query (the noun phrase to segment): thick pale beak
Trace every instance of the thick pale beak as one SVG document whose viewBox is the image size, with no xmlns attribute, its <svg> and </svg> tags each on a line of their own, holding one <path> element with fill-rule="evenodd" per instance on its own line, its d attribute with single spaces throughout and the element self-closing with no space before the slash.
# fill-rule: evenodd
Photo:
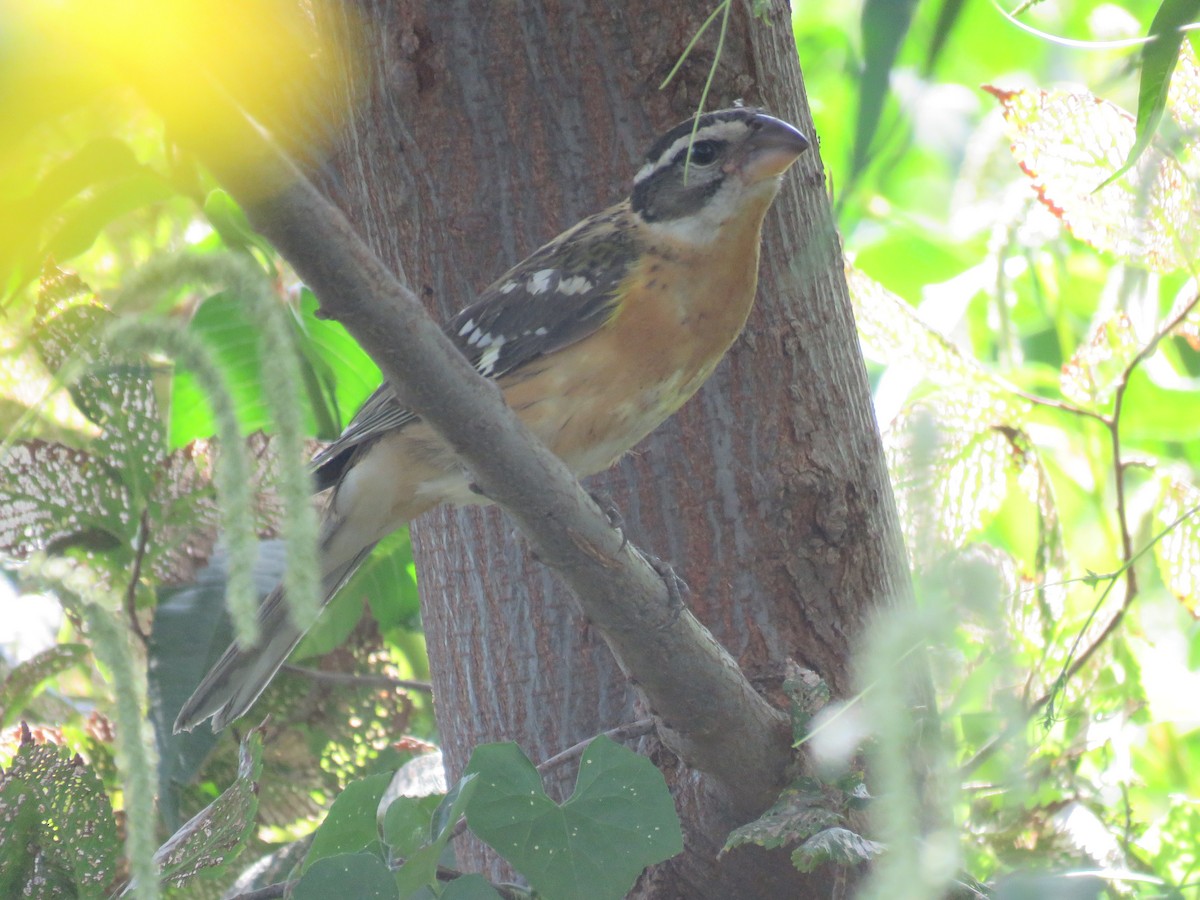
<svg viewBox="0 0 1200 900">
<path fill-rule="evenodd" d="M 738 173 L 747 184 L 782 175 L 803 152 L 809 148 L 810 142 L 800 131 L 784 121 L 759 113 L 753 121 L 757 128 L 725 165 L 725 171 Z"/>
</svg>

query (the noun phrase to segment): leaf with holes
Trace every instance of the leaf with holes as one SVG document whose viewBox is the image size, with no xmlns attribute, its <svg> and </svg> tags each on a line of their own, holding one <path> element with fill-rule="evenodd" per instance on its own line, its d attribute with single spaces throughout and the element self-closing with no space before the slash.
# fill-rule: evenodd
<svg viewBox="0 0 1200 900">
<path fill-rule="evenodd" d="M 1097 323 L 1086 340 L 1080 345 L 1061 371 L 1060 382 L 1064 396 L 1077 403 L 1095 406 L 1109 401 L 1129 364 L 1141 349 L 1130 320 L 1123 312 L 1111 318 Z"/>
<path fill-rule="evenodd" d="M 116 874 L 121 854 L 114 813 L 99 777 L 80 758 L 61 746 L 34 743 L 27 728 L 23 728 L 20 748 L 8 769 L 0 773 L 0 896 L 104 896 Z"/>
<path fill-rule="evenodd" d="M 727 840 L 722 853 L 744 844 L 753 844 L 769 849 L 797 843 L 842 821 L 841 815 L 826 807 L 829 803 L 823 796 L 819 787 L 806 791 L 789 788 L 773 806 L 757 819 L 734 830 Z"/>
<path fill-rule="evenodd" d="M 39 549 L 58 551 L 74 545 L 97 552 L 130 545 L 137 525 L 130 516 L 128 492 L 103 462 L 85 451 L 39 441 L 15 443 L 0 462 L 0 550 L 20 559 Z"/>
<path fill-rule="evenodd" d="M 1165 480 L 1155 511 L 1155 523 L 1160 528 L 1172 527 L 1170 532 L 1154 545 L 1155 556 L 1162 579 L 1174 596 L 1194 615 L 1200 614 L 1200 509 L 1200 487 L 1172 478 Z"/>
<path fill-rule="evenodd" d="M 862 272 L 847 265 L 846 272 L 853 310 L 864 352 L 868 358 L 890 365 L 909 365 L 919 370 L 924 378 L 941 386 L 987 386 L 997 389 L 997 396 L 1007 395 L 1008 389 L 983 368 L 977 361 L 965 354 L 948 339 L 929 324 L 905 301 Z"/>
<path fill-rule="evenodd" d="M 166 882 L 178 887 L 189 881 L 202 871 L 211 870 L 220 871 L 231 860 L 238 856 L 253 831 L 258 808 L 258 784 L 262 771 L 262 730 L 255 727 L 241 742 L 237 778 L 220 796 L 173 834 L 156 852 L 154 860 Z"/>
<path fill-rule="evenodd" d="M 791 858 L 793 864 L 799 871 L 810 872 L 823 863 L 832 863 L 839 866 L 850 866 L 869 862 L 886 849 L 883 844 L 869 840 L 847 829 L 834 827 L 819 832 L 811 837 L 800 847 L 793 852 Z"/>
<path fill-rule="evenodd" d="M 645 867 L 676 855 L 682 848 L 682 836 L 674 806 L 662 775 L 649 761 L 601 736 L 592 741 L 581 759 L 576 789 L 561 807 L 545 794 L 538 771 L 514 743 L 490 744 L 476 748 L 466 771 L 479 773 L 479 786 L 466 812 L 471 830 L 517 868 L 538 892 L 557 900 L 621 898 Z"/>
<path fill-rule="evenodd" d="M 1008 475 L 1018 465 L 1019 455 L 1008 438 L 1013 429 L 1005 423 L 1008 411 L 1002 403 L 997 407 L 991 394 L 960 391 L 951 396 L 942 394 L 905 411 L 889 427 L 885 435 L 885 448 L 896 491 L 896 499 L 906 531 L 906 540 L 919 564 L 928 564 L 946 550 L 963 545 L 999 508 L 1008 493 Z"/>
<path fill-rule="evenodd" d="M 1132 153 L 1137 140 L 1134 116 L 1114 104 L 1083 91 L 1004 90 L 986 87 L 1001 103 L 1007 133 L 1018 165 L 1029 177 L 1040 200 L 1065 223 L 1079 240 L 1130 261 L 1165 273 L 1187 267 L 1200 238 L 1200 195 L 1196 187 L 1200 166 L 1193 136 L 1200 117 L 1200 68 L 1186 43 L 1171 83 L 1167 107 L 1176 125 L 1174 138 L 1163 137 L 1142 154 L 1135 167 L 1112 179 Z"/>
<path fill-rule="evenodd" d="M 165 455 L 164 431 L 157 405 L 151 368 L 139 359 L 121 359 L 119 348 L 101 347 L 96 342 L 101 331 L 114 317 L 87 285 L 73 273 L 47 266 L 39 287 L 35 344 L 47 367 L 56 372 L 75 354 L 81 351 L 88 363 L 87 371 L 71 386 L 71 395 L 78 408 L 102 430 L 90 449 L 95 457 L 112 466 L 131 491 L 134 507 L 152 492 L 155 469 Z"/>
</svg>

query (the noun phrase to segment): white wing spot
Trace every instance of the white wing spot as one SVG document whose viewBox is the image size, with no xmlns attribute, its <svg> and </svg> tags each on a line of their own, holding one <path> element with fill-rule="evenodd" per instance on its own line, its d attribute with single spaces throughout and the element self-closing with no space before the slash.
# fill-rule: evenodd
<svg viewBox="0 0 1200 900">
<path fill-rule="evenodd" d="M 468 346 L 473 346 L 479 343 L 484 334 L 483 329 L 476 327 L 467 340 Z"/>
<path fill-rule="evenodd" d="M 538 295 L 546 292 L 549 288 L 549 284 L 551 277 L 555 275 L 558 270 L 552 269 L 543 269 L 533 274 L 529 279 L 527 283 L 527 291 L 532 295 Z"/>
<path fill-rule="evenodd" d="M 473 319 L 468 319 L 466 323 L 459 329 L 458 336 L 461 337 L 467 335 L 475 326 Z"/>
<path fill-rule="evenodd" d="M 499 288 L 499 293 L 504 294 L 509 294 L 519 286 L 518 281 L 510 280 Z"/>
<path fill-rule="evenodd" d="M 496 336 L 482 355 L 479 360 L 476 367 L 480 374 L 484 376 L 490 376 L 494 370 L 500 355 L 501 350 L 506 341 L 505 336 Z"/>
<path fill-rule="evenodd" d="M 532 333 L 538 336 L 544 336 L 548 334 L 549 330 L 544 326 L 538 328 Z"/>
<path fill-rule="evenodd" d="M 578 275 L 565 279 L 561 280 L 557 286 L 557 291 L 566 295 L 570 295 L 586 293 L 592 289 L 593 285 L 591 281 L 582 275 Z"/>
</svg>

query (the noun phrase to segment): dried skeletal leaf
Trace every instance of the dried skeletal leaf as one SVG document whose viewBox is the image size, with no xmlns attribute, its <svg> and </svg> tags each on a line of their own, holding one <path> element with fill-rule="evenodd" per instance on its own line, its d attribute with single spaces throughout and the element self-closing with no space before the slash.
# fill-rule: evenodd
<svg viewBox="0 0 1200 900">
<path fill-rule="evenodd" d="M 847 264 L 846 274 L 855 317 L 864 351 L 871 358 L 889 365 L 908 363 L 917 365 L 928 380 L 941 385 L 971 384 L 976 385 L 994 380 L 991 375 L 944 336 L 924 321 L 910 305 L 862 272 Z"/>
<path fill-rule="evenodd" d="M 1198 166 L 1192 138 L 1181 138 L 1170 147 L 1161 135 L 1140 158 L 1135 167 L 1109 183 L 1105 182 L 1121 168 L 1136 140 L 1134 117 L 1116 105 L 1084 91 L 1004 90 L 992 87 L 986 89 L 1000 101 L 1014 157 L 1029 178 L 1040 200 L 1067 225 L 1077 238 L 1101 250 L 1158 271 L 1169 272 L 1188 266 L 1200 236 L 1200 197 L 1195 186 Z M 1168 111 L 1182 124 L 1181 136 L 1197 125 L 1195 59 L 1180 64 Z"/>
<path fill-rule="evenodd" d="M 1155 556 L 1163 581 L 1178 600 L 1194 615 L 1200 615 L 1200 488 L 1179 479 L 1170 478 L 1165 483 L 1157 505 L 1155 519 L 1160 527 L 1173 526 L 1167 535 L 1155 544 Z"/>
<path fill-rule="evenodd" d="M 1060 384 L 1064 396 L 1077 403 L 1087 405 L 1103 404 L 1110 400 L 1128 365 L 1142 348 L 1129 317 L 1122 312 L 1108 319 L 1097 322 L 1086 340 L 1080 345 L 1061 371 Z"/>
<path fill-rule="evenodd" d="M 1173 320 L 1183 315 L 1172 334 L 1185 339 L 1193 351 L 1200 352 L 1200 303 L 1196 302 L 1200 292 L 1200 288 L 1195 279 L 1189 279 L 1177 294 L 1171 310 L 1166 319 Z"/>
<path fill-rule="evenodd" d="M 1004 430 L 1007 411 L 988 394 L 938 395 L 937 407 L 924 403 L 903 412 L 885 433 L 885 447 L 906 539 L 918 563 L 927 564 L 947 549 L 962 546 L 1000 506 L 1007 493 L 1009 472 L 1014 468 L 1013 451 Z"/>
<path fill-rule="evenodd" d="M 152 475 L 165 454 L 164 430 L 155 395 L 152 369 L 142 358 L 124 358 L 119 347 L 102 346 L 99 341 L 103 330 L 115 317 L 76 274 L 47 265 L 42 274 L 37 302 L 34 343 L 48 368 L 57 372 L 74 356 L 81 355 L 88 365 L 83 374 L 68 387 L 78 409 L 102 430 L 90 449 L 93 454 L 113 466 L 135 498 L 144 498 L 150 493 Z"/>
<path fill-rule="evenodd" d="M 218 798 L 179 829 L 156 852 L 154 860 L 166 882 L 177 887 L 182 886 L 202 870 L 223 868 L 228 861 L 237 857 L 246 843 L 254 827 L 258 805 L 257 795 L 258 783 L 262 773 L 262 731 L 261 727 L 251 730 L 240 745 L 237 778 Z"/>
</svg>

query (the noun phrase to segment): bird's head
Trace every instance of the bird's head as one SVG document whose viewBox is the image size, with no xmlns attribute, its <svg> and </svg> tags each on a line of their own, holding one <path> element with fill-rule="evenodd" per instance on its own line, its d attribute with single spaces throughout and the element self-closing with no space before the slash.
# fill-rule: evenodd
<svg viewBox="0 0 1200 900">
<path fill-rule="evenodd" d="M 753 108 L 734 108 L 708 113 L 681 123 L 662 136 L 648 152 L 645 163 L 635 177 L 631 201 L 633 212 L 651 226 L 687 243 L 704 243 L 715 239 L 724 223 L 746 216 L 762 216 L 778 191 L 782 175 L 809 146 L 809 140 L 794 127 Z"/>
</svg>

